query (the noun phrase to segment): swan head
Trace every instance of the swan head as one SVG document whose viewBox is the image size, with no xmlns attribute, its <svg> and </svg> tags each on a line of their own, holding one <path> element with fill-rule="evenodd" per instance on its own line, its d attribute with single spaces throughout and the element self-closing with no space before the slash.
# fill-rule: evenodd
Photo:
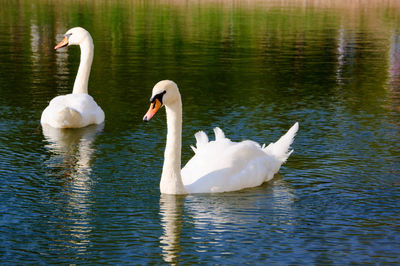
<svg viewBox="0 0 400 266">
<path fill-rule="evenodd" d="M 180 95 L 178 87 L 176 83 L 172 81 L 168 80 L 164 80 L 157 83 L 153 88 L 152 95 L 150 99 L 150 107 L 149 109 L 143 118 L 144 121 L 147 122 L 153 117 L 162 106 L 171 106 L 177 103 L 180 103 Z"/>
<path fill-rule="evenodd" d="M 81 27 L 75 27 L 70 29 L 65 33 L 64 38 L 59 44 L 55 46 L 56 50 L 63 47 L 71 45 L 79 45 L 89 37 L 91 41 L 91 37 L 88 31 Z"/>
</svg>

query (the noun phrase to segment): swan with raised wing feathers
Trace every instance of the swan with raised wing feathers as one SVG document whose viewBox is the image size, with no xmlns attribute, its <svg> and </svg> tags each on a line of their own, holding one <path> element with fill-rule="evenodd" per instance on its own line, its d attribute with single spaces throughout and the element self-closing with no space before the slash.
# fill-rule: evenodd
<svg viewBox="0 0 400 266">
<path fill-rule="evenodd" d="M 159 82 L 154 86 L 150 102 L 150 107 L 143 119 L 147 123 L 163 105 L 166 109 L 167 119 L 167 136 L 163 168 L 160 183 L 160 193 L 171 194 L 210 193 L 234 191 L 257 186 L 273 178 L 280 168 L 293 151 L 290 146 L 298 129 L 297 121 L 277 142 L 261 146 L 256 142 L 248 140 L 240 142 L 233 142 L 225 136 L 222 130 L 218 127 L 214 129 L 215 135 L 215 141 L 209 141 L 207 135 L 201 131 L 195 134 L 196 142 L 196 147 L 192 147 L 195 154 L 181 170 L 181 162 L 182 116 L 182 104 L 179 89 L 173 81 L 165 80 Z"/>
<path fill-rule="evenodd" d="M 104 118 L 105 116 L 103 111 L 88 93 L 88 82 L 93 59 L 94 47 L 92 38 L 88 31 L 80 27 L 76 27 L 67 31 L 63 39 L 55 48 L 56 50 L 63 47 L 71 45 L 80 45 L 81 53 L 80 63 L 73 89 L 72 94 L 62 95 L 53 98 L 43 112 L 41 118 L 41 125 L 47 124 L 55 128 L 78 128 L 85 127 L 91 124 L 100 124 L 104 122 Z"/>
</svg>

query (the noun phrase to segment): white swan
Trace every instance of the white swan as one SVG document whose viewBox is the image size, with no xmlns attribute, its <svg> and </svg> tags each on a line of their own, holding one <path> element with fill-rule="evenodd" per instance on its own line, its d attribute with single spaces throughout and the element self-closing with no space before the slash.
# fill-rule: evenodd
<svg viewBox="0 0 400 266">
<path fill-rule="evenodd" d="M 261 147 L 258 143 L 248 140 L 236 143 L 225 137 L 223 131 L 219 128 L 214 129 L 216 141 L 208 141 L 207 135 L 203 132 L 196 133 L 196 147 L 192 147 L 195 153 L 181 171 L 182 102 L 178 87 L 173 81 L 165 80 L 157 83 L 153 88 L 150 107 L 143 120 L 147 122 L 153 117 L 160 107 L 165 106 L 167 117 L 167 137 L 162 174 L 160 184 L 160 193 L 171 194 L 208 193 L 234 191 L 257 186 L 271 179 L 292 152 L 289 148 L 298 129 L 297 121 L 287 133 L 280 138 L 277 142 Z"/>
<path fill-rule="evenodd" d="M 55 48 L 56 49 L 71 45 L 79 45 L 81 50 L 80 64 L 73 88 L 72 94 L 62 95 L 56 97 L 51 100 L 49 104 L 43 112 L 41 118 L 41 125 L 47 124 L 55 128 L 78 128 L 85 127 L 91 124 L 101 124 L 104 120 L 105 115 L 103 111 L 88 93 L 88 82 L 93 56 L 94 47 L 92 38 L 88 31 L 80 27 L 76 27 L 67 31 L 64 38 Z"/>
</svg>

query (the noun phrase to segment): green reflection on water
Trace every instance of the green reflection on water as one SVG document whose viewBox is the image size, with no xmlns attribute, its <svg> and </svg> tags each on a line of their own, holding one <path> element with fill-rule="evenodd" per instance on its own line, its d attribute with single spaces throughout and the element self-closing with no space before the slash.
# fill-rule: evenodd
<svg viewBox="0 0 400 266">
<path fill-rule="evenodd" d="M 399 20 L 398 5 L 389 1 L 381 6 L 372 1 L 370 9 L 352 7 L 347 9 L 347 4 L 318 5 L 310 1 L 308 6 L 298 3 L 286 4 L 226 2 L 189 3 L 181 1 L 164 2 L 122 1 L 1 1 L 2 69 L 15 68 L 12 72 L 2 70 L 1 80 L 3 97 L 13 105 L 26 105 L 25 99 L 9 97 L 13 92 L 31 96 L 34 110 L 41 110 L 46 100 L 57 94 L 69 92 L 74 79 L 79 59 L 79 48 L 68 48 L 63 62 L 53 50 L 54 45 L 68 28 L 79 25 L 88 29 L 94 37 L 96 50 L 91 77 L 91 92 L 110 114 L 116 112 L 114 103 L 126 97 L 135 98 L 142 105 L 142 99 L 147 99 L 148 91 L 157 80 L 168 78 L 175 80 L 188 92 L 183 95 L 199 94 L 199 106 L 203 106 L 206 102 L 218 105 L 223 100 L 243 100 L 244 92 L 247 97 L 261 97 L 264 101 L 279 100 L 284 96 L 297 103 L 301 96 L 340 94 L 340 97 L 354 99 L 356 105 L 371 106 L 381 106 L 387 93 L 386 86 L 388 78 L 390 43 Z M 340 69 L 339 54 L 340 38 L 345 38 L 344 44 L 351 53 L 346 59 L 345 69 Z M 256 88 L 268 88 L 268 94 L 260 95 Z M 18 58 L 10 58 L 9 54 L 17 51 Z M 223 93 L 227 88 L 231 89 L 228 96 Z M 58 61 L 65 68 L 60 70 Z M 5 51 L 9 46 L 12 51 Z"/>
</svg>

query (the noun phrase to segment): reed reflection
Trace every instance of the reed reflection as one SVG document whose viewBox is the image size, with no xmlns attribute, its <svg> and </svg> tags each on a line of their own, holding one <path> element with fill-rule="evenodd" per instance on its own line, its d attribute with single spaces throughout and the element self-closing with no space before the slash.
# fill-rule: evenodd
<svg viewBox="0 0 400 266">
<path fill-rule="evenodd" d="M 396 111 L 400 111 L 400 30 L 394 30 L 392 34 L 391 39 L 389 58 L 389 82 L 388 82 L 390 89 L 389 93 L 389 97 L 391 100 L 393 107 Z"/>
<path fill-rule="evenodd" d="M 337 39 L 337 53 L 336 76 L 337 85 L 341 86 L 345 85 L 347 79 L 351 76 L 353 67 L 355 63 L 356 55 L 355 57 L 356 49 L 356 42 L 355 37 L 353 33 L 345 29 L 345 28 L 342 24 L 338 31 L 336 39 Z"/>
<path fill-rule="evenodd" d="M 77 254 L 81 254 L 85 253 L 90 243 L 89 237 L 92 229 L 90 214 L 92 204 L 90 197 L 92 193 L 91 166 L 91 158 L 94 151 L 92 144 L 95 139 L 96 134 L 103 129 L 104 124 L 76 129 L 58 129 L 47 126 L 43 126 L 43 133 L 48 144 L 44 145 L 52 152 L 51 158 L 46 162 L 49 169 L 57 169 L 60 176 L 65 180 L 63 189 L 66 196 L 66 204 L 62 207 L 62 216 L 58 219 L 63 222 L 64 233 L 70 236 L 68 241 L 65 245 L 74 250 Z"/>
</svg>

